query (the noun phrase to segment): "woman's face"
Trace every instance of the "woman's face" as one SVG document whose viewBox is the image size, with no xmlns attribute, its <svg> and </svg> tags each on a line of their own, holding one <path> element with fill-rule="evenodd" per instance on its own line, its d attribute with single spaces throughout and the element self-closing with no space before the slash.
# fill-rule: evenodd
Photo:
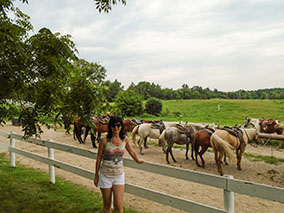
<svg viewBox="0 0 284 213">
<path fill-rule="evenodd" d="M 112 127 L 112 132 L 115 133 L 119 133 L 122 127 L 120 122 L 115 122 L 117 123 L 112 124 L 111 129 Z"/>
</svg>

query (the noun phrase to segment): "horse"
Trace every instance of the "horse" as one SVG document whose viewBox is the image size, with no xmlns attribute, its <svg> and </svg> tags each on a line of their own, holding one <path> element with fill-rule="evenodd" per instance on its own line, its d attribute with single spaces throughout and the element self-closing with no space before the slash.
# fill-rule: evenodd
<svg viewBox="0 0 284 213">
<path fill-rule="evenodd" d="M 192 143 L 192 149 L 194 149 L 196 163 L 198 167 L 202 167 L 205 168 L 205 162 L 202 156 L 207 150 L 210 146 L 211 148 L 210 139 L 211 135 L 215 132 L 215 130 L 210 128 L 206 128 L 204 129 L 198 130 L 198 131 L 194 133 Z M 202 162 L 202 166 L 200 166 L 199 162 L 198 161 L 198 155 L 199 155 Z M 201 150 L 199 153 L 199 148 L 201 145 Z"/>
<path fill-rule="evenodd" d="M 199 130 L 204 129 L 205 127 L 204 125 L 190 124 L 185 124 L 185 127 L 189 128 L 190 136 L 190 142 L 192 143 L 194 134 Z M 191 156 L 192 160 L 196 160 L 194 158 L 194 153 L 193 155 L 194 149 L 192 144 L 191 153 Z M 187 153 L 189 149 L 189 143 L 186 148 L 187 148 Z"/>
<path fill-rule="evenodd" d="M 247 128 L 251 126 L 257 130 L 259 132 L 261 132 L 260 121 L 260 119 L 254 118 L 246 118 L 245 121 L 244 127 Z"/>
<path fill-rule="evenodd" d="M 241 162 L 242 154 L 244 153 L 246 146 L 250 140 L 253 140 L 257 142 L 258 138 L 258 134 L 257 130 L 253 128 L 249 129 L 245 129 L 244 128 L 240 129 L 241 132 L 242 133 L 240 137 L 235 136 L 231 134 L 227 131 L 225 130 L 221 130 L 215 131 L 212 135 L 210 139 L 210 143 L 214 151 L 215 160 L 217 167 L 217 169 L 221 176 L 223 176 L 223 170 L 222 172 L 221 162 L 224 155 L 225 154 L 229 157 L 229 161 L 232 161 L 233 157 L 233 151 L 231 150 L 236 150 L 237 164 L 237 169 L 241 171 Z"/>
<path fill-rule="evenodd" d="M 280 135 L 284 135 L 284 123 L 283 122 L 279 122 L 279 123 L 275 125 L 276 133 Z"/>
<path fill-rule="evenodd" d="M 132 130 L 138 125 L 134 122 L 132 121 L 134 120 L 127 119 L 123 119 L 123 121 L 124 129 L 125 133 L 130 132 L 134 131 Z"/>
<path fill-rule="evenodd" d="M 168 158 L 168 154 L 169 152 L 171 156 L 173 161 L 176 163 L 176 161 L 173 155 L 172 151 L 172 147 L 174 144 L 175 143 L 181 145 L 186 144 L 186 149 L 187 147 L 186 154 L 186 159 L 188 159 L 188 150 L 189 144 L 191 140 L 191 133 L 190 129 L 186 126 L 177 126 L 179 125 L 175 126 L 169 127 L 163 131 L 160 137 L 160 140 L 162 145 L 162 149 L 166 154 L 166 160 L 168 164 L 170 163 Z M 168 146 L 166 150 L 165 142 L 166 142 Z"/>
<path fill-rule="evenodd" d="M 81 129 L 85 128 L 86 130 L 87 125 L 85 125 L 85 124 L 81 122 L 81 120 L 77 117 L 74 122 L 73 125 L 74 123 L 73 136 L 74 140 L 78 139 L 76 140 L 78 140 L 80 144 L 83 144 L 84 142 L 81 137 L 83 130 Z"/>
<path fill-rule="evenodd" d="M 148 137 L 154 139 L 159 139 L 160 137 L 161 134 L 166 127 L 163 121 L 159 121 L 158 123 L 144 123 L 140 125 L 137 125 L 132 131 L 132 141 L 137 147 L 136 140 L 136 134 L 139 134 L 140 137 L 138 141 L 140 155 L 141 153 L 143 156 L 143 149 L 141 145 L 142 141 L 144 141 L 144 148 L 146 149 L 148 148 L 147 143 L 147 139 Z M 160 144 L 160 140 L 159 140 L 159 144 Z"/>
<path fill-rule="evenodd" d="M 84 134 L 84 138 L 83 142 L 84 144 L 86 139 L 88 135 L 88 133 L 91 129 L 91 139 L 93 147 L 93 148 L 97 148 L 96 143 L 96 136 L 95 138 L 96 133 L 98 133 L 97 140 L 98 143 L 100 141 L 101 133 L 109 132 L 108 131 L 108 121 L 109 119 L 104 120 L 100 119 L 99 118 L 94 116 L 92 119 L 93 124 L 86 127 L 86 130 Z"/>
</svg>

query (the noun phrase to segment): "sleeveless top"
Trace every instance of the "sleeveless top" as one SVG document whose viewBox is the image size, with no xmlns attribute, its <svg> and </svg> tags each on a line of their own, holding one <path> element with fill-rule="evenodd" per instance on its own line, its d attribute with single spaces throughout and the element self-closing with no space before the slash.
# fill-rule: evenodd
<svg viewBox="0 0 284 213">
<path fill-rule="evenodd" d="M 122 144 L 119 146 L 115 146 L 111 141 L 111 139 L 107 139 L 107 144 L 104 151 L 100 168 L 100 172 L 104 175 L 108 177 L 118 177 L 122 175 L 124 171 L 123 166 L 123 157 L 125 150 L 125 144 L 124 140 L 122 140 Z"/>
</svg>

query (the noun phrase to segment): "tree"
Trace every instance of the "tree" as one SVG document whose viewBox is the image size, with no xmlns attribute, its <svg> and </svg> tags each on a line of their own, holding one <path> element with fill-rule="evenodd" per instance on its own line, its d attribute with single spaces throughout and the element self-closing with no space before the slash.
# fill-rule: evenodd
<svg viewBox="0 0 284 213">
<path fill-rule="evenodd" d="M 125 5 L 126 4 L 126 0 L 94 0 L 96 3 L 96 10 L 97 8 L 99 12 L 102 12 L 103 11 L 108 13 L 111 9 L 112 4 L 113 5 L 116 5 L 118 1 L 119 2 L 120 2 Z"/>
<path fill-rule="evenodd" d="M 126 91 L 120 91 L 116 97 L 115 100 L 115 109 L 116 113 L 124 117 L 125 116 L 133 116 L 141 114 L 143 110 L 143 106 L 142 103 L 143 97 L 132 90 L 128 90 Z"/>
<path fill-rule="evenodd" d="M 112 82 L 108 80 L 104 82 L 104 85 L 108 88 L 107 97 L 108 101 L 113 102 L 114 100 L 114 99 L 119 92 L 123 90 L 123 86 L 121 86 L 121 84 L 117 79 L 113 82 Z"/>
<path fill-rule="evenodd" d="M 36 34 L 29 38 L 29 33 L 33 28 L 28 16 L 23 13 L 13 5 L 13 0 L 1 1 L 0 8 L 0 80 L 1 87 L 0 94 L 0 123 L 3 123 L 6 118 L 10 119 L 18 113 L 21 119 L 24 132 L 28 136 L 41 134 L 40 124 L 48 124 L 39 118 L 46 117 L 53 118 L 54 122 L 58 122 L 60 117 L 64 117 L 66 113 L 82 116 L 88 120 L 93 112 L 98 113 L 102 110 L 102 102 L 105 101 L 104 96 L 105 88 L 100 84 L 105 77 L 105 69 L 100 65 L 78 60 L 76 56 L 77 51 L 70 35 L 63 36 L 58 33 L 52 33 L 48 28 L 43 28 Z M 120 1 L 125 4 L 125 0 L 114 0 L 110 1 L 102 0 L 95 0 L 98 10 L 107 12 L 111 9 L 111 5 Z M 20 0 L 25 4 L 28 0 Z M 8 14 L 15 18 L 9 18 Z"/>
<path fill-rule="evenodd" d="M 145 107 L 145 111 L 150 114 L 154 115 L 158 115 L 162 110 L 162 103 L 159 99 L 152 97 L 153 98 L 149 98 L 146 102 Z"/>
</svg>

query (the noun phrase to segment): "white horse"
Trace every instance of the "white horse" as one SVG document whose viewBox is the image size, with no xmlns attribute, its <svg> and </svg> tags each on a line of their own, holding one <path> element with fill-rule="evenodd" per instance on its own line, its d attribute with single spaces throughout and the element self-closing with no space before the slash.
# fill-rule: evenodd
<svg viewBox="0 0 284 213">
<path fill-rule="evenodd" d="M 163 122 L 159 122 L 161 123 L 154 123 L 156 124 L 150 123 L 144 123 L 140 125 L 135 127 L 132 131 L 132 141 L 136 146 L 136 134 L 139 134 L 140 137 L 138 141 L 139 149 L 140 153 L 143 154 L 143 148 L 141 144 L 143 140 L 144 142 L 144 148 L 147 149 L 148 147 L 146 143 L 147 143 L 147 139 L 148 137 L 154 139 L 159 139 L 160 136 L 162 131 L 165 129 L 165 126 Z M 159 143 L 160 145 L 160 142 Z"/>
<path fill-rule="evenodd" d="M 252 125 L 258 132 L 261 132 L 260 121 L 259 119 L 255 118 L 246 118 L 244 127 L 246 128 L 250 126 L 248 125 Z"/>
</svg>

